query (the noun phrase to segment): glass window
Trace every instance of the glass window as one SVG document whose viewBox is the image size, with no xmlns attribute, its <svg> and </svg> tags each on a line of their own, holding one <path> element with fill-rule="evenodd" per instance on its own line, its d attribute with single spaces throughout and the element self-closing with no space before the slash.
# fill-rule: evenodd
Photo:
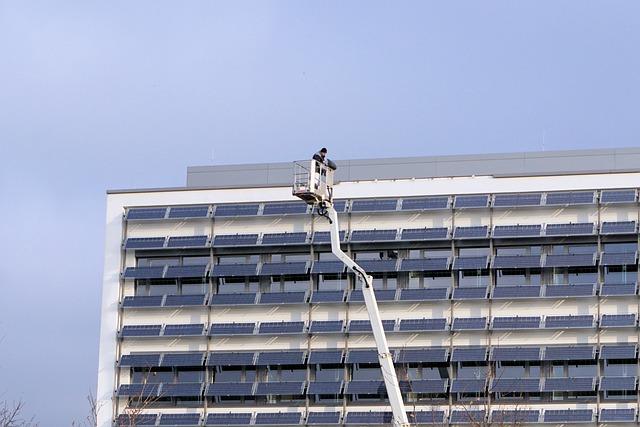
<svg viewBox="0 0 640 427">
<path fill-rule="evenodd" d="M 568 377 L 593 377 L 597 375 L 597 365 L 593 364 L 568 364 Z"/>
<path fill-rule="evenodd" d="M 339 290 L 344 290 L 347 288 L 348 284 L 347 274 L 324 274 L 319 276 L 318 289 L 322 291 Z"/>
<path fill-rule="evenodd" d="M 352 372 L 352 380 L 383 380 L 382 376 L 381 371 L 379 367 L 373 368 L 365 368 L 355 367 Z"/>
<path fill-rule="evenodd" d="M 138 280 L 137 282 L 136 280 L 135 291 L 135 296 L 148 296 L 150 293 L 150 286 L 146 281 Z"/>
<path fill-rule="evenodd" d="M 604 376 L 635 376 L 637 368 L 636 364 L 628 361 L 604 361 Z"/>
<path fill-rule="evenodd" d="M 316 369 L 315 376 L 315 381 L 341 381 L 344 377 L 344 370 L 335 368 L 322 368 L 320 367 Z"/>
<path fill-rule="evenodd" d="M 609 283 L 614 284 L 632 283 L 636 282 L 637 278 L 637 265 L 624 265 L 622 266 L 606 266 L 604 272 L 604 279 L 605 283 Z"/>
<path fill-rule="evenodd" d="M 413 259 L 420 258 L 446 258 L 451 256 L 451 251 L 448 249 L 420 249 L 416 250 L 409 250 L 408 257 Z"/>
<path fill-rule="evenodd" d="M 177 374 L 177 378 L 178 382 L 204 382 L 204 371 L 200 370 L 178 370 Z"/>
<path fill-rule="evenodd" d="M 255 263 L 259 262 L 259 255 L 245 255 L 241 256 L 224 256 L 218 257 L 218 264 L 227 264 L 250 263 Z"/>
<path fill-rule="evenodd" d="M 565 254 L 590 254 L 596 252 L 598 246 L 590 244 L 591 245 L 552 245 L 552 254 L 556 255 Z"/>
<path fill-rule="evenodd" d="M 488 270 L 462 270 L 458 272 L 459 287 L 487 286 L 489 282 L 489 274 Z"/>
<path fill-rule="evenodd" d="M 480 256 L 489 255 L 490 253 L 490 248 L 488 247 L 481 247 L 479 248 L 460 248 L 459 251 L 459 256 Z"/>
<path fill-rule="evenodd" d="M 516 362 L 501 362 L 497 368 L 496 377 L 499 378 L 523 378 L 525 375 L 525 364 Z"/>
<path fill-rule="evenodd" d="M 630 242 L 626 243 L 606 243 L 603 245 L 603 249 L 605 252 L 618 253 L 632 253 L 637 251 L 638 247 L 637 242 Z"/>
<path fill-rule="evenodd" d="M 214 374 L 216 382 L 242 382 L 242 369 L 238 368 L 223 368 Z"/>
<path fill-rule="evenodd" d="M 150 295 L 176 295 L 178 289 L 177 284 L 164 284 L 162 285 L 156 285 L 150 286 Z"/>
<path fill-rule="evenodd" d="M 375 260 L 384 259 L 384 257 L 385 253 L 380 251 L 377 251 L 373 252 L 355 252 L 353 255 L 354 259 L 359 260 Z"/>
<path fill-rule="evenodd" d="M 499 255 L 509 256 L 539 255 L 542 253 L 542 246 L 526 246 L 522 247 L 496 247 L 496 254 Z"/>
<path fill-rule="evenodd" d="M 300 254 L 283 253 L 279 254 L 271 254 L 271 262 L 296 262 L 307 261 L 311 258 L 309 253 Z"/>
<path fill-rule="evenodd" d="M 305 381 L 307 378 L 307 373 L 306 369 L 282 369 L 281 374 L 280 381 Z"/>
<path fill-rule="evenodd" d="M 205 265 L 209 263 L 210 261 L 210 257 L 208 256 L 193 256 L 191 257 L 184 257 L 183 260 L 183 265 L 187 266 L 188 265 Z"/>
<path fill-rule="evenodd" d="M 457 377 L 463 379 L 479 379 L 486 378 L 489 370 L 487 365 L 473 362 L 463 362 L 459 365 L 457 373 Z"/>
<path fill-rule="evenodd" d="M 180 257 L 158 257 L 154 258 L 154 257 L 147 258 L 146 256 L 142 258 L 138 258 L 137 263 L 137 267 L 146 267 L 163 266 L 167 265 L 172 266 L 176 266 L 180 265 Z"/>
</svg>

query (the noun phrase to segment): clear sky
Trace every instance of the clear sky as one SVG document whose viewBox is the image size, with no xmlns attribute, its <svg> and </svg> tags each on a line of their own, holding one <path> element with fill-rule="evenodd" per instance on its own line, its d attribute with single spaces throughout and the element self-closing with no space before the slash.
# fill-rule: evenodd
<svg viewBox="0 0 640 427">
<path fill-rule="evenodd" d="M 36 416 L 43 426 L 66 426 L 86 413 L 84 397 L 96 384 L 105 191 L 109 188 L 176 186 L 184 184 L 188 165 L 294 160 L 305 157 L 324 144 L 336 159 L 397 156 L 637 146 L 640 140 L 640 4 L 637 0 L 459 1 L 376 2 L 372 1 L 180 1 L 0 0 L 0 353 L 0 399 L 25 399 L 28 414 Z"/>
</svg>

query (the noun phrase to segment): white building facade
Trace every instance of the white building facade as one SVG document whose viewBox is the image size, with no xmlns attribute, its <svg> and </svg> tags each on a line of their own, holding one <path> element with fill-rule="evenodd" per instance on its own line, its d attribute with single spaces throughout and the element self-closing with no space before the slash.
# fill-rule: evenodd
<svg viewBox="0 0 640 427">
<path fill-rule="evenodd" d="M 640 150 L 629 149 L 479 156 L 367 160 L 338 163 L 338 182 L 334 189 L 344 249 L 374 277 L 374 286 L 412 425 L 558 425 L 567 423 L 629 425 L 638 424 L 639 317 L 638 277 Z M 99 426 L 160 425 L 210 426 L 231 425 L 391 425 L 392 421 L 367 315 L 356 281 L 330 253 L 327 221 L 290 194 L 291 164 L 190 168 L 186 188 L 112 191 L 108 193 L 98 389 Z"/>
</svg>

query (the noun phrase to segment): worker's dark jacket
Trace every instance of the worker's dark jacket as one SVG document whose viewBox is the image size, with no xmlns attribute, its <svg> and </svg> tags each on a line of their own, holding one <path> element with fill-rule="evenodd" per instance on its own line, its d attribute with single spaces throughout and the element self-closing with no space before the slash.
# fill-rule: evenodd
<svg viewBox="0 0 640 427">
<path fill-rule="evenodd" d="M 313 155 L 313 159 L 321 163 L 326 165 L 330 168 L 334 170 L 338 169 L 337 168 L 336 164 L 331 160 L 326 157 L 323 159 L 319 152 L 318 152 Z"/>
</svg>

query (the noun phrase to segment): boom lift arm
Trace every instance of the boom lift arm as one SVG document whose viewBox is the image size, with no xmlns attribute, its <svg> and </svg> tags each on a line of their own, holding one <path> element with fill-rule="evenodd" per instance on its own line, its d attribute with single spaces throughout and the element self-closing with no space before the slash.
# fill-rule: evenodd
<svg viewBox="0 0 640 427">
<path fill-rule="evenodd" d="M 293 194 L 315 207 L 319 215 L 327 218 L 330 224 L 331 249 L 333 254 L 349 268 L 360 282 L 377 349 L 378 357 L 387 393 L 393 413 L 393 425 L 397 427 L 408 427 L 409 423 L 401 393 L 398 380 L 393 362 L 393 357 L 389 349 L 372 284 L 373 278 L 369 275 L 352 259 L 341 249 L 340 244 L 338 216 L 333 204 L 333 169 L 315 160 L 311 160 L 309 169 L 299 163 L 295 163 Z"/>
</svg>

